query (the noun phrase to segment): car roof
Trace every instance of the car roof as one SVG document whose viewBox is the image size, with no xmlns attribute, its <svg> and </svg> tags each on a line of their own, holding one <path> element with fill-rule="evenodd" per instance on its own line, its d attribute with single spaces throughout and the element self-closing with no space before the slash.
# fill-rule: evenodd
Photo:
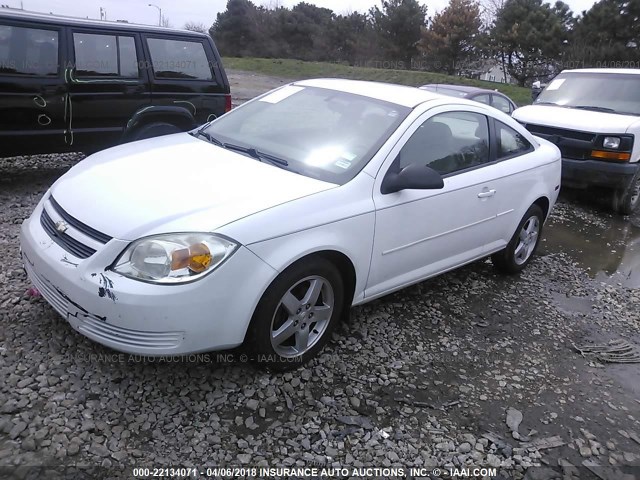
<svg viewBox="0 0 640 480">
<path fill-rule="evenodd" d="M 414 87 L 378 82 L 338 79 L 332 79 L 314 79 L 295 82 L 295 85 L 329 89 L 368 97 L 397 104 L 398 105 L 413 108 L 422 103 L 434 100 L 446 100 L 453 103 L 453 98 L 443 95 Z M 476 103 L 468 100 L 462 99 L 455 99 L 456 103 L 467 103 L 474 106 Z"/>
<path fill-rule="evenodd" d="M 580 69 L 564 70 L 560 73 L 598 73 L 623 74 L 640 75 L 640 69 L 635 69 L 627 68 L 629 69 L 621 68 L 592 68 L 588 69 Z"/>
<path fill-rule="evenodd" d="M 480 87 L 464 85 L 450 84 L 427 84 L 422 87 L 434 88 L 436 89 L 440 88 L 444 88 L 457 91 L 469 93 L 479 93 L 481 92 L 494 93 L 494 91 L 489 89 L 480 88 Z"/>
<path fill-rule="evenodd" d="M 24 21 L 31 21 L 43 24 L 86 27 L 94 27 L 102 29 L 114 29 L 141 32 L 188 35 L 199 37 L 209 37 L 203 33 L 186 30 L 132 23 L 90 19 L 75 17 L 50 14 L 21 10 L 0 8 L 0 18 Z"/>
</svg>

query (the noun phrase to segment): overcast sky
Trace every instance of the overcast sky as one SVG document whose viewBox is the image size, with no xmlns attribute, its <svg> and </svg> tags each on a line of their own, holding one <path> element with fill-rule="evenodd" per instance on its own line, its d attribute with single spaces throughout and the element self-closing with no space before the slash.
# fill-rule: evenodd
<svg viewBox="0 0 640 480">
<path fill-rule="evenodd" d="M 193 21 L 204 24 L 208 27 L 212 25 L 218 12 L 224 10 L 227 0 L 22 0 L 23 9 L 42 12 L 83 17 L 100 18 L 100 7 L 106 9 L 108 20 L 125 19 L 136 23 L 157 24 L 159 11 L 155 8 L 147 5 L 152 2 L 162 8 L 162 13 L 170 22 L 172 26 L 182 28 L 186 22 Z M 306 0 L 307 2 L 332 9 L 337 13 L 342 13 L 350 11 L 359 11 L 364 12 L 374 5 L 381 4 L 380 0 Z M 440 10 L 448 4 L 448 0 L 418 0 L 428 6 L 428 16 L 432 16 L 435 12 Z M 578 13 L 589 8 L 595 2 L 591 0 L 565 0 L 574 12 Z M 278 1 L 280 5 L 292 7 L 301 0 L 254 0 L 254 3 L 268 5 L 273 2 Z M 13 7 L 20 7 L 20 0 L 1 0 L 3 4 L 7 4 Z"/>
</svg>

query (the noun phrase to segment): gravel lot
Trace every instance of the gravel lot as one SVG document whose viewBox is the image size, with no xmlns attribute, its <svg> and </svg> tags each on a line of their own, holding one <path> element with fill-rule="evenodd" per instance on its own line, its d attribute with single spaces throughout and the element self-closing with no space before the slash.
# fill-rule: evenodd
<svg viewBox="0 0 640 480">
<path fill-rule="evenodd" d="M 466 466 L 495 467 L 503 478 L 551 479 L 556 478 L 640 478 L 640 364 L 606 364 L 580 354 L 573 345 L 603 344 L 619 338 L 640 346 L 640 218 L 620 219 L 595 206 L 565 197 L 554 213 L 537 256 L 521 277 L 497 276 L 488 261 L 479 262 L 352 310 L 351 321 L 340 328 L 324 354 L 307 366 L 285 374 L 267 373 L 239 360 L 241 351 L 163 362 L 116 353 L 79 335 L 40 298 L 32 296 L 19 258 L 18 229 L 50 184 L 81 157 L 76 154 L 0 159 L 0 369 L 0 477 L 43 477 L 33 465 L 95 467 L 86 478 L 116 477 L 120 466 L 243 466 L 410 467 L 441 468 L 441 478 L 452 478 L 445 470 Z M 82 470 L 74 471 L 70 478 L 80 478 Z"/>
</svg>

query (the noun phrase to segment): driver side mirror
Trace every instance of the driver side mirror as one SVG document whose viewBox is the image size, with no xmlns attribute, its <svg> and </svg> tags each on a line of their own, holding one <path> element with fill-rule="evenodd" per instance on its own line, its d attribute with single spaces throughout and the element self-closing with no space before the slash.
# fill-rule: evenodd
<svg viewBox="0 0 640 480">
<path fill-rule="evenodd" d="M 444 183 L 442 176 L 435 170 L 427 166 L 416 163 L 412 163 L 398 172 L 389 171 L 382 182 L 381 189 L 381 194 L 388 194 L 407 189 L 418 189 L 422 190 L 435 189 L 443 189 Z"/>
</svg>

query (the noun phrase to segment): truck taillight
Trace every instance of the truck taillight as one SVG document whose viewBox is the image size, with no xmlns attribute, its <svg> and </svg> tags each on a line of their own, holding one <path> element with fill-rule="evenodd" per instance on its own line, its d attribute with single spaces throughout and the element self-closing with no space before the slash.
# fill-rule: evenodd
<svg viewBox="0 0 640 480">
<path fill-rule="evenodd" d="M 232 109 L 232 99 L 230 94 L 226 94 L 228 95 L 225 95 L 225 113 L 231 111 Z"/>
</svg>

